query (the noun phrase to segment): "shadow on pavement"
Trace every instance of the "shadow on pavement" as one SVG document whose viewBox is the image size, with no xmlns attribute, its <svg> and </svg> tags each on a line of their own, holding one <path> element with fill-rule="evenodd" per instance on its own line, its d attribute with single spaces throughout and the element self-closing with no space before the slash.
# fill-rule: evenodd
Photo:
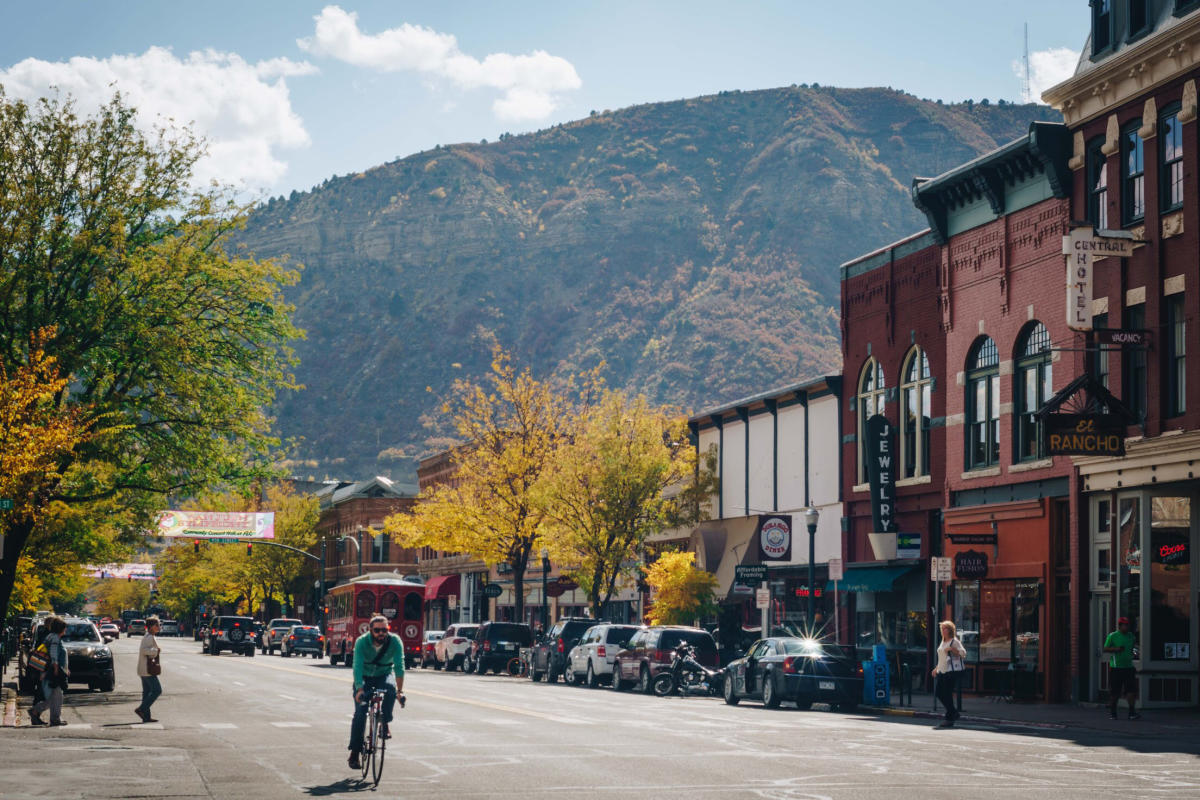
<svg viewBox="0 0 1200 800">
<path fill-rule="evenodd" d="M 355 778 L 347 778 L 330 784 L 303 788 L 303 792 L 309 796 L 320 797 L 332 796 L 349 792 L 374 791 L 376 787 L 371 783 Z"/>
</svg>

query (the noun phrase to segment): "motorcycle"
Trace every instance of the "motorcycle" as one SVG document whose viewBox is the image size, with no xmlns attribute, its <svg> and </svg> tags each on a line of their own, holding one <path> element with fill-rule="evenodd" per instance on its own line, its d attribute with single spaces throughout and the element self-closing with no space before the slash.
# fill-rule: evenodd
<svg viewBox="0 0 1200 800">
<path fill-rule="evenodd" d="M 670 669 L 658 674 L 652 682 L 652 689 L 654 694 L 661 697 L 677 693 L 685 696 L 692 694 L 719 696 L 723 691 L 724 670 L 710 670 L 697 660 L 694 647 L 684 641 L 674 649 Z"/>
</svg>

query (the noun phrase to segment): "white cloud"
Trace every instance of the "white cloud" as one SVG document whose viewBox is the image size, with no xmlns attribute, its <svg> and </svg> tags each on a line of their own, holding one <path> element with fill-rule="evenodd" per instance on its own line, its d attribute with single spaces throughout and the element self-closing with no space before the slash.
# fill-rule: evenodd
<svg viewBox="0 0 1200 800">
<path fill-rule="evenodd" d="M 493 102 L 493 111 L 500 119 L 520 121 L 545 118 L 554 111 L 559 93 L 580 88 L 582 82 L 571 62 L 541 50 L 523 55 L 496 53 L 488 55 L 481 61 L 460 51 L 455 36 L 408 23 L 374 34 L 364 34 L 359 28 L 356 14 L 331 5 L 326 7 L 317 15 L 314 35 L 297 41 L 301 48 L 313 54 L 331 57 L 353 65 L 385 72 L 413 71 L 445 79 L 464 89 L 487 88 L 502 90 L 503 94 Z"/>
<path fill-rule="evenodd" d="M 1041 102 L 1041 96 L 1044 91 L 1070 78 L 1075 72 L 1080 52 L 1066 47 L 1060 47 L 1031 52 L 1029 56 L 1030 67 L 1029 72 L 1030 93 L 1028 97 L 1023 97 L 1024 102 Z M 1024 68 L 1021 62 L 1017 61 L 1012 63 L 1014 71 L 1018 77 L 1023 77 Z"/>
<path fill-rule="evenodd" d="M 316 66 L 279 57 L 250 64 L 236 54 L 210 50 L 193 52 L 183 59 L 163 47 L 152 47 L 140 55 L 114 55 L 107 58 L 75 57 L 66 62 L 50 62 L 29 58 L 0 71 L 0 82 L 9 96 L 28 100 L 58 92 L 74 98 L 81 113 L 91 112 L 109 100 L 118 89 L 128 103 L 138 109 L 138 125 L 149 131 L 157 126 L 191 125 L 193 131 L 206 140 L 208 153 L 196 166 L 196 180 L 204 182 L 212 179 L 253 189 L 271 185 L 283 176 L 288 166 L 277 153 L 281 149 L 305 147 L 311 142 L 300 117 L 293 111 L 285 79 L 317 73 Z"/>
</svg>

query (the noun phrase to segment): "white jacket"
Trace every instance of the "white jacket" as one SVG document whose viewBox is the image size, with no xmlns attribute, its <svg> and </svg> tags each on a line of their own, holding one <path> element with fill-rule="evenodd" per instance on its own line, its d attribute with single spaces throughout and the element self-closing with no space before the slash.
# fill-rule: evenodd
<svg viewBox="0 0 1200 800">
<path fill-rule="evenodd" d="M 155 638 L 151 633 L 147 632 L 141 641 L 138 654 L 137 673 L 140 677 L 150 677 L 147 663 L 148 659 L 159 655 L 160 651 Z"/>
</svg>

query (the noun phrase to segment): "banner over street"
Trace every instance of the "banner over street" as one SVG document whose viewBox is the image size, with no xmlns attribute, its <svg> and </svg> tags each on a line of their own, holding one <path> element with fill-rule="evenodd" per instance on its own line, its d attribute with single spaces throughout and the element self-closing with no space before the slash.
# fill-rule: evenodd
<svg viewBox="0 0 1200 800">
<path fill-rule="evenodd" d="M 187 537 L 201 539 L 224 538 L 249 539 L 274 539 L 274 512 L 226 512 L 180 511 L 169 510 L 159 513 L 156 534 L 168 537 Z"/>
</svg>

